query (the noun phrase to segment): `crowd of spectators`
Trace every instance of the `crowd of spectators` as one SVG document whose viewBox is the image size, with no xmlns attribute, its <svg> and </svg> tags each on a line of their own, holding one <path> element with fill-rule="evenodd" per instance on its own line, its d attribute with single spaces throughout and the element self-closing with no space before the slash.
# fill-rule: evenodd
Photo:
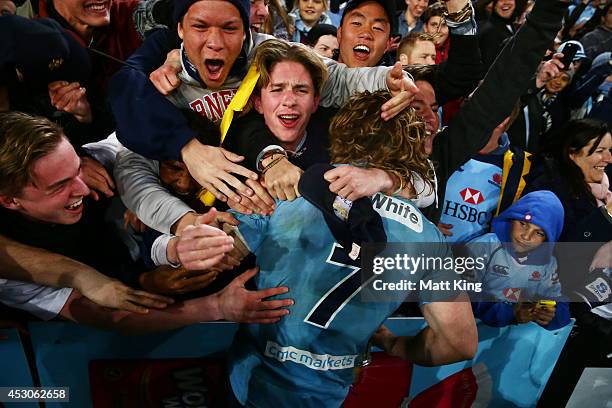
<svg viewBox="0 0 612 408">
<path fill-rule="evenodd" d="M 428 2 L 424 0 L 351 0 L 341 3 L 322 0 L 161 0 L 0 0 L 0 300 L 5 320 L 17 319 L 16 308 L 42 319 L 62 318 L 101 327 L 136 332 L 172 329 L 196 322 L 225 319 L 241 323 L 276 324 L 287 316 L 304 295 L 283 280 L 253 279 L 263 258 L 297 259 L 292 247 L 308 248 L 298 234 L 288 246 L 265 244 L 263 254 L 241 235 L 241 225 L 262 218 L 277 230 L 296 228 L 285 203 L 302 199 L 302 179 L 314 165 L 337 163 L 321 174 L 330 193 L 343 199 L 348 212 L 367 196 L 403 196 L 442 240 L 498 261 L 470 273 L 492 296 L 472 301 L 473 315 L 491 326 L 534 323 L 550 330 L 578 321 L 555 370 L 580 373 L 580 364 L 609 365 L 612 341 L 611 271 L 612 253 L 604 244 L 612 240 L 612 133 L 612 13 L 609 0 L 513 0 Z M 418 153 L 404 153 L 410 171 L 374 160 L 386 147 L 343 135 L 337 121 L 360 106 L 354 96 L 374 92 L 379 100 L 374 116 L 353 118 L 361 128 L 395 121 L 408 110 L 417 136 L 406 136 Z M 554 374 L 542 399 L 550 407 L 569 399 L 568 378 Z M 590 242 L 591 247 L 570 267 L 554 243 Z M 474 355 L 465 343 L 438 364 Z M 383 328 L 379 329 L 379 344 L 404 344 Z M 338 156 L 340 136 L 347 145 L 365 146 L 346 156 Z M 582 361 L 571 357 L 588 342 L 597 344 Z M 570 292 L 595 294 L 595 298 L 572 303 Z M 441 312 L 433 308 L 424 315 L 434 328 Z M 308 275 L 306 259 L 292 266 Z M 593 292 L 593 281 L 608 285 Z M 375 140 L 381 127 L 367 135 Z"/>
</svg>

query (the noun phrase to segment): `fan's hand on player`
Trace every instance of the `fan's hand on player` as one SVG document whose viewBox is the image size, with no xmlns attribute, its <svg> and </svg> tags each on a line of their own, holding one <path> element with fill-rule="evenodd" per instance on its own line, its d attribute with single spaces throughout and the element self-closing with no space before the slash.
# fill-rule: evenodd
<svg viewBox="0 0 612 408">
<path fill-rule="evenodd" d="M 282 157 L 279 161 L 266 170 L 263 176 L 264 184 L 271 196 L 283 200 L 291 201 L 300 196 L 298 189 L 298 184 L 303 171 L 302 169 L 290 163 L 286 157 Z M 273 161 L 278 160 L 278 156 L 274 155 L 266 159 L 273 164 Z M 266 162 L 264 161 L 264 169 Z"/>
<path fill-rule="evenodd" d="M 233 247 L 233 238 L 228 236 L 225 232 L 220 229 L 196 221 L 196 225 L 187 226 L 182 232 L 182 236 L 173 238 L 169 241 L 167 249 L 167 258 L 171 264 L 180 264 L 188 270 L 206 270 L 216 265 Z"/>
<path fill-rule="evenodd" d="M 255 213 L 261 215 L 269 215 L 274 211 L 275 203 L 272 197 L 261 183 L 261 182 L 255 180 L 247 179 L 245 184 L 253 190 L 254 194 L 250 197 L 248 197 L 241 195 L 241 201 L 237 202 L 233 200 L 228 200 L 228 206 L 234 210 L 244 214 L 251 214 Z"/>
<path fill-rule="evenodd" d="M 232 173 L 256 180 L 259 178 L 257 174 L 235 163 L 241 162 L 245 158 L 219 147 L 204 145 L 194 139 L 182 148 L 182 158 L 192 176 L 201 186 L 209 191 L 218 199 L 225 202 L 228 198 L 237 202 L 241 202 L 241 195 L 249 197 L 253 196 L 253 190 L 249 188 L 235 177 Z"/>
<path fill-rule="evenodd" d="M 378 192 L 392 190 L 394 185 L 394 180 L 392 176 L 383 170 L 377 169 L 365 169 L 352 166 L 340 166 L 325 173 L 324 178 L 330 183 L 329 188 L 330 191 L 348 200 L 354 201 L 360 198 L 372 196 Z"/>
<path fill-rule="evenodd" d="M 223 319 L 241 323 L 273 323 L 278 322 L 281 318 L 290 312 L 284 308 L 290 306 L 294 303 L 292 299 L 286 299 L 264 300 L 272 296 L 286 294 L 289 289 L 284 286 L 254 291 L 246 290 L 245 283 L 257 274 L 259 268 L 252 268 L 237 277 L 227 286 L 221 291 L 214 295 L 217 301 L 219 319 Z"/>
<path fill-rule="evenodd" d="M 381 116 L 384 121 L 388 120 L 394 117 L 400 112 L 409 107 L 414 98 L 414 97 L 418 90 L 413 80 L 404 73 L 401 63 L 397 62 L 387 74 L 386 82 L 387 86 L 393 97 L 391 99 L 381 106 Z"/>
</svg>

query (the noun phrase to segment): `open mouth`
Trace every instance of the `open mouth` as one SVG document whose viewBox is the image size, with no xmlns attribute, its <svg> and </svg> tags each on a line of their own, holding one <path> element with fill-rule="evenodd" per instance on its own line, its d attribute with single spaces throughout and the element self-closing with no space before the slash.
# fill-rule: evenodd
<svg viewBox="0 0 612 408">
<path fill-rule="evenodd" d="M 80 211 L 83 205 L 83 199 L 81 199 L 65 207 L 67 210 L 77 212 L 75 211 Z"/>
<path fill-rule="evenodd" d="M 105 1 L 103 2 L 95 2 L 89 3 L 84 6 L 84 8 L 87 12 L 98 13 L 104 12 L 105 14 L 108 9 L 108 7 L 109 3 Z"/>
<path fill-rule="evenodd" d="M 370 49 L 367 45 L 360 44 L 353 48 L 353 52 L 355 56 L 358 60 L 365 60 L 369 57 L 370 53 Z"/>
<path fill-rule="evenodd" d="M 209 78 L 213 80 L 220 79 L 224 66 L 224 61 L 219 59 L 206 59 L 204 62 Z"/>
<path fill-rule="evenodd" d="M 299 114 L 280 114 L 282 115 L 278 115 L 279 120 L 284 127 L 290 128 L 294 127 L 297 123 L 299 118 Z"/>
<path fill-rule="evenodd" d="M 263 26 L 263 22 L 252 22 L 250 25 L 251 30 L 252 30 L 259 33 Z"/>
</svg>

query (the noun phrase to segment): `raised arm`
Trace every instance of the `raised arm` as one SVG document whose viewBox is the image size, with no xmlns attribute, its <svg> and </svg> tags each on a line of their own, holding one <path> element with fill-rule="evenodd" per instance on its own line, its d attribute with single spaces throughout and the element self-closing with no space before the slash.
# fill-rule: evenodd
<svg viewBox="0 0 612 408">
<path fill-rule="evenodd" d="M 445 131 L 441 132 L 434 140 L 434 158 L 439 162 L 444 162 L 449 170 L 447 177 L 485 145 L 492 132 L 510 113 L 521 96 L 529 86 L 543 56 L 561 26 L 561 17 L 568 4 L 557 0 L 538 0 L 523 26 L 505 46 L 487 73 L 485 78 L 472 97 L 463 107 Z M 445 179 L 444 175 L 440 175 L 440 179 Z"/>
</svg>

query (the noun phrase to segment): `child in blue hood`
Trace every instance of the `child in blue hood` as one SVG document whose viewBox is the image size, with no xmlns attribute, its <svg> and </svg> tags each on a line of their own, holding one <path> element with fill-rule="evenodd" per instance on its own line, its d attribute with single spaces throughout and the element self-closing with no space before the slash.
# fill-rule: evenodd
<svg viewBox="0 0 612 408">
<path fill-rule="evenodd" d="M 534 322 L 549 330 L 554 330 L 569 324 L 569 310 L 567 302 L 559 302 L 561 295 L 561 288 L 556 271 L 557 263 L 552 253 L 554 244 L 563 229 L 564 209 L 556 195 L 549 191 L 536 191 L 526 195 L 502 213 L 492 221 L 492 232 L 471 240 L 467 245 L 471 257 L 484 257 L 484 268 L 475 270 L 474 277 L 477 282 L 482 282 L 483 298 L 494 300 L 473 302 L 474 315 L 490 326 L 505 326 L 510 324 Z M 556 306 L 543 307 L 536 303 L 540 300 L 557 300 Z"/>
</svg>

